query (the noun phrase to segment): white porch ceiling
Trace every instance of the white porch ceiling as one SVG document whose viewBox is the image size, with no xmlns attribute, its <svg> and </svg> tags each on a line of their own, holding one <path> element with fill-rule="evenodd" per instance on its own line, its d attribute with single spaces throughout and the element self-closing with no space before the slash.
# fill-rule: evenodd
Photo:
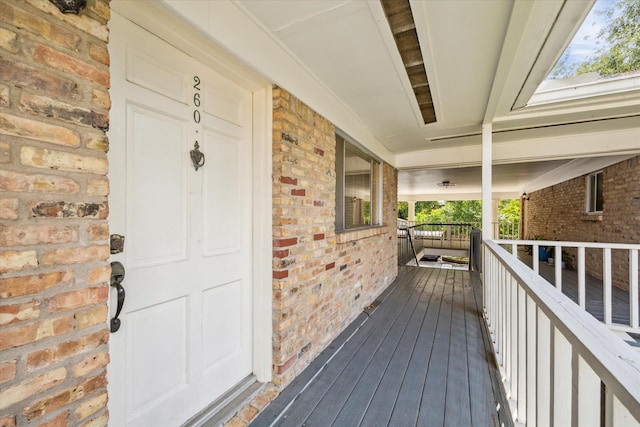
<svg viewBox="0 0 640 427">
<path fill-rule="evenodd" d="M 482 123 L 493 123 L 495 152 L 504 157 L 494 169 L 494 190 L 514 196 L 530 188 L 544 176 L 566 177 L 583 173 L 571 159 L 590 157 L 601 159 L 591 165 L 608 163 L 608 156 L 629 156 L 640 151 L 640 88 L 627 94 L 584 101 L 514 109 L 530 96 L 564 49 L 595 1 L 549 0 L 539 1 L 487 0 L 410 0 L 437 118 L 437 123 L 425 125 L 379 0 L 235 0 L 197 1 L 163 0 L 166 5 L 199 28 L 218 44 L 273 82 L 290 91 L 367 148 L 399 169 L 399 198 L 430 194 L 451 195 L 454 191 L 433 186 L 444 179 L 459 180 L 456 192 L 480 195 L 480 134 Z"/>
</svg>

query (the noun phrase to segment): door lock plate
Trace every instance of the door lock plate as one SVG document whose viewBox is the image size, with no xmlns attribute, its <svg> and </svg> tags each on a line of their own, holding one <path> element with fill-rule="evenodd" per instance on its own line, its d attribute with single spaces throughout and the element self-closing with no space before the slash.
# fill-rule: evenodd
<svg viewBox="0 0 640 427">
<path fill-rule="evenodd" d="M 111 236 L 110 234 L 110 253 L 113 254 L 118 254 L 123 252 L 124 248 L 124 243 L 125 237 L 121 235 L 116 234 L 112 234 Z"/>
</svg>

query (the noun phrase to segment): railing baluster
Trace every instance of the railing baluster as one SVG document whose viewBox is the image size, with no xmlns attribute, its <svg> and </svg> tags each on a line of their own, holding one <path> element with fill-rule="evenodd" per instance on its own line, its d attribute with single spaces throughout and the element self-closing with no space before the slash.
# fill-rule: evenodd
<svg viewBox="0 0 640 427">
<path fill-rule="evenodd" d="M 586 286 L 585 255 L 585 246 L 580 246 L 577 251 L 578 277 L 578 291 L 579 305 L 584 311 L 586 308 Z"/>
<path fill-rule="evenodd" d="M 578 403 L 577 414 L 578 418 L 577 423 L 580 427 L 600 427 L 600 398 L 601 392 L 600 379 L 586 361 L 580 355 L 578 358 L 577 405 Z"/>
<path fill-rule="evenodd" d="M 611 252 L 611 248 L 603 248 L 603 294 L 604 316 L 604 323 L 607 325 L 611 325 L 612 321 L 612 273 Z"/>
<path fill-rule="evenodd" d="M 532 426 L 537 425 L 537 374 L 537 351 L 536 347 L 537 339 L 537 307 L 535 302 L 531 297 L 527 296 L 527 333 L 526 331 L 527 347 L 527 387 L 526 395 L 527 401 L 527 425 Z"/>
<path fill-rule="evenodd" d="M 517 421 L 524 424 L 527 420 L 527 387 L 528 382 L 527 375 L 527 327 L 526 323 L 527 317 L 526 301 L 527 299 L 525 290 L 518 283 L 518 360 L 517 367 L 518 371 L 517 396 Z"/>
<path fill-rule="evenodd" d="M 571 345 L 558 329 L 554 327 L 553 330 L 554 350 L 553 359 L 553 383 L 552 387 L 553 391 L 553 426 L 571 426 L 572 377 L 571 373 L 572 353 Z"/>
<path fill-rule="evenodd" d="M 639 304 L 638 281 L 638 249 L 631 249 L 629 252 L 629 289 L 630 311 L 630 326 L 635 329 L 639 329 Z"/>
<path fill-rule="evenodd" d="M 537 427 L 547 427 L 551 425 L 551 400 L 553 397 L 553 390 L 551 386 L 551 327 L 549 319 L 544 313 L 540 307 L 538 307 L 537 314 L 537 378 Z"/>
<path fill-rule="evenodd" d="M 539 246 L 535 243 L 532 248 L 533 264 L 533 268 L 534 272 L 539 273 Z"/>
<path fill-rule="evenodd" d="M 555 278 L 555 285 L 561 292 L 562 288 L 562 246 L 557 246 L 554 248 Z"/>
</svg>

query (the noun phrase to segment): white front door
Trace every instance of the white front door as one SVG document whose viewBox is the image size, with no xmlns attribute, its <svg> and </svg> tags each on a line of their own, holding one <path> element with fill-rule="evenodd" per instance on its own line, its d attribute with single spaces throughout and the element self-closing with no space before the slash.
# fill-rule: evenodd
<svg viewBox="0 0 640 427">
<path fill-rule="evenodd" d="M 110 425 L 175 426 L 184 422 L 252 373 L 252 287 L 251 283 L 252 175 L 252 94 L 153 35 L 114 13 L 110 22 L 111 38 L 112 105 L 110 139 L 110 233 L 125 235 L 124 253 L 112 256 L 112 261 L 120 261 L 127 271 L 123 283 L 126 293 L 120 330 L 111 334 L 109 378 Z M 196 141 L 205 157 L 203 165 L 196 171 L 190 155 Z M 112 300 L 111 317 L 115 314 L 115 305 Z"/>
</svg>

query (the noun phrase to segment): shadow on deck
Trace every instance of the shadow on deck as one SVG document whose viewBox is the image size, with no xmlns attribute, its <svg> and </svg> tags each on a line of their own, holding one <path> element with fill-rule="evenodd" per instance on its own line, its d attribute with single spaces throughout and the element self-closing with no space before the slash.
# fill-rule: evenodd
<svg viewBox="0 0 640 427">
<path fill-rule="evenodd" d="M 313 361 L 254 421 L 251 426 L 485 426 L 512 425 L 504 403 L 498 371 L 484 321 L 481 315 L 482 293 L 479 275 L 465 271 L 402 267 L 398 277 L 382 294 L 371 309 L 364 312 Z"/>
</svg>

